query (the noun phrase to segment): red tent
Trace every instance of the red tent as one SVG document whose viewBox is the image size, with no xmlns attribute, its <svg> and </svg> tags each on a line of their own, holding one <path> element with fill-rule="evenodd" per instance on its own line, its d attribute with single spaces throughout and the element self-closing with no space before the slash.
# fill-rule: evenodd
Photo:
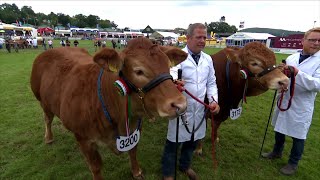
<svg viewBox="0 0 320 180">
<path fill-rule="evenodd" d="M 46 28 L 41 28 L 37 29 L 37 32 L 41 33 L 48 32 L 54 32 L 54 30 L 53 29 L 49 27 L 44 27 Z"/>
</svg>

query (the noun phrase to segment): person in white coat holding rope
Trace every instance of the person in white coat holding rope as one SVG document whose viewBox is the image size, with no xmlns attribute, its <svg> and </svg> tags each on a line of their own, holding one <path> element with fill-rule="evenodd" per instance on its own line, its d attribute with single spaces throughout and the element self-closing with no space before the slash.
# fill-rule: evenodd
<svg viewBox="0 0 320 180">
<path fill-rule="evenodd" d="M 281 111 L 277 105 L 275 108 L 272 123 L 275 133 L 275 144 L 272 152 L 268 153 L 262 153 L 262 157 L 272 159 L 281 158 L 284 147 L 285 139 L 285 135 L 290 136 L 293 140 L 291 151 L 287 165 L 286 165 L 280 169 L 281 174 L 292 175 L 297 171 L 298 163 L 301 158 L 303 153 L 305 140 L 306 140 L 308 131 L 311 124 L 314 108 L 315 99 L 317 94 L 320 90 L 320 27 L 316 27 L 306 32 L 303 39 L 302 38 L 303 51 L 289 56 L 286 60 L 285 70 L 289 66 L 294 67 L 295 82 L 295 86 L 294 94 L 291 101 L 291 107 L 285 111 Z M 285 105 L 289 103 L 290 93 L 286 92 L 281 103 Z"/>
<path fill-rule="evenodd" d="M 207 27 L 200 23 L 196 23 L 189 26 L 187 32 L 187 45 L 183 50 L 189 54 L 186 60 L 176 66 L 172 67 L 170 73 L 173 77 L 173 79 L 178 79 L 178 69 L 182 69 L 182 75 L 180 83 L 184 84 L 184 88 L 190 92 L 194 96 L 203 102 L 206 95 L 209 100 L 209 106 L 212 113 L 216 114 L 219 112 L 220 108 L 217 102 L 218 100 L 218 91 L 216 83 L 215 71 L 213 67 L 212 58 L 207 54 L 201 51 L 204 49 L 207 35 Z M 185 121 L 179 120 L 178 139 L 178 143 L 176 143 L 176 136 L 177 120 L 175 119 L 169 121 L 166 144 L 165 145 L 161 163 L 162 165 L 162 170 L 163 178 L 167 180 L 174 179 L 176 151 L 177 146 L 179 147 L 182 143 L 181 154 L 179 161 L 179 170 L 186 174 L 191 179 L 198 179 L 197 175 L 191 168 L 191 161 L 193 152 L 197 145 L 199 139 L 203 139 L 205 137 L 206 127 L 206 123 L 201 123 L 203 117 L 204 119 L 205 107 L 190 96 L 186 94 L 188 104 L 184 120 Z"/>
</svg>

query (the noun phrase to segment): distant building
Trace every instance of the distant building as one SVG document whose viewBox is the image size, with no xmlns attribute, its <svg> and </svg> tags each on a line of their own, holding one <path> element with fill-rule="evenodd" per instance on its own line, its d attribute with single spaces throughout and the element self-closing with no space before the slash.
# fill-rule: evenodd
<svg viewBox="0 0 320 180">
<path fill-rule="evenodd" d="M 276 37 L 275 36 L 268 33 L 255 33 L 241 32 L 237 32 L 226 38 L 226 46 L 233 46 L 242 47 L 246 44 L 250 42 L 258 41 L 262 43 L 267 43 L 268 38 L 272 37 Z"/>
<path fill-rule="evenodd" d="M 304 34 L 294 34 L 284 37 L 270 37 L 270 48 L 279 48 L 296 49 L 302 49 L 303 47 L 301 42 L 304 36 Z"/>
</svg>

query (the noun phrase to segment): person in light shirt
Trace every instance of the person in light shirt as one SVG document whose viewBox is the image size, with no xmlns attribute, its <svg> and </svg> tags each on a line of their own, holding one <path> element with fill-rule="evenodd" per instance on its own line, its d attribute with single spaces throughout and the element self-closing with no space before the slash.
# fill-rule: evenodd
<svg viewBox="0 0 320 180">
<path fill-rule="evenodd" d="M 182 69 L 182 81 L 179 82 L 192 94 L 202 101 L 207 97 L 209 101 L 209 105 L 212 113 L 215 114 L 219 113 L 220 108 L 218 104 L 218 88 L 217 88 L 215 72 L 213 65 L 212 58 L 207 54 L 202 51 L 204 49 L 207 35 L 207 30 L 206 26 L 200 23 L 196 23 L 190 25 L 187 31 L 187 45 L 183 50 L 188 53 L 188 58 L 176 66 L 171 68 L 170 73 L 174 79 L 178 79 L 178 69 Z M 200 139 L 205 138 L 206 124 L 205 122 L 201 124 L 202 119 L 204 116 L 204 106 L 195 100 L 190 96 L 186 94 L 188 105 L 185 115 L 185 120 L 189 123 L 185 126 L 180 120 L 179 127 L 178 142 L 176 142 L 176 132 L 177 120 L 175 119 L 170 120 L 168 126 L 167 138 L 162 158 L 162 172 L 164 180 L 173 180 L 174 178 L 176 153 L 176 147 L 182 145 L 181 150 L 181 154 L 179 160 L 179 170 L 188 176 L 189 179 L 198 179 L 197 175 L 191 167 L 192 155 Z M 186 127 L 191 131 L 198 129 L 197 131 L 189 133 Z"/>
<path fill-rule="evenodd" d="M 305 142 L 312 120 L 314 109 L 314 105 L 317 93 L 320 91 L 320 27 L 316 27 L 306 32 L 302 41 L 303 48 L 302 52 L 290 55 L 286 60 L 285 70 L 289 66 L 294 67 L 295 83 L 295 89 L 290 108 L 286 111 L 280 111 L 276 105 L 275 109 L 272 124 L 274 126 L 275 136 L 275 143 L 272 152 L 262 154 L 262 157 L 272 159 L 281 158 L 285 142 L 285 136 L 292 137 L 293 141 L 289 158 L 287 165 L 281 168 L 280 172 L 285 175 L 292 175 L 297 171 L 298 163 L 302 156 L 304 149 Z M 291 94 L 287 91 L 282 101 L 282 104 L 287 104 Z"/>
</svg>

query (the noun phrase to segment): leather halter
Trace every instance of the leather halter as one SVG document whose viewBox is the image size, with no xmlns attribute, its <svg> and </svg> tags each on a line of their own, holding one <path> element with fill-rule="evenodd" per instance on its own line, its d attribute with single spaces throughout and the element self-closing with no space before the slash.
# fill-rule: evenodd
<svg viewBox="0 0 320 180">
<path fill-rule="evenodd" d="M 277 68 L 277 67 L 276 65 L 272 65 L 264 69 L 263 70 L 263 71 L 257 74 L 252 73 L 247 67 L 242 67 L 242 69 L 243 69 L 248 73 L 249 77 L 257 77 L 259 78 L 267 74 Z"/>
<path fill-rule="evenodd" d="M 164 73 L 159 75 L 153 79 L 142 88 L 138 88 L 125 77 L 122 71 L 119 72 L 119 77 L 123 79 L 130 89 L 132 91 L 139 94 L 140 97 L 140 93 L 144 93 L 144 94 L 148 92 L 155 87 L 164 81 L 169 79 L 173 80 L 172 76 L 168 73 Z"/>
</svg>

